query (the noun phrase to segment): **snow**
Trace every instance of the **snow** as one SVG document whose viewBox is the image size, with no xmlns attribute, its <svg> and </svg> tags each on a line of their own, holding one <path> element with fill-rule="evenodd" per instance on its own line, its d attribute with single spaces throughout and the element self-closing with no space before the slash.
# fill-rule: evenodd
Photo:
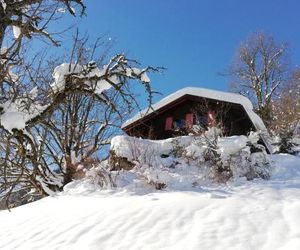
<svg viewBox="0 0 300 250">
<path fill-rule="evenodd" d="M 5 47 L 1 48 L 0 49 L 0 62 L 1 64 L 5 64 L 7 60 L 6 56 L 4 55 L 6 54 L 8 49 Z"/>
<path fill-rule="evenodd" d="M 208 185 L 188 190 L 159 191 L 143 194 L 114 190 L 98 190 L 82 182 L 72 183 L 67 186 L 65 191 L 53 197 L 48 197 L 36 202 L 7 211 L 0 212 L 0 249 L 6 250 L 13 249 L 38 250 L 49 249 L 143 249 L 201 249 L 240 250 L 244 249 L 283 250 L 289 250 L 300 249 L 300 176 L 299 157 L 288 155 L 273 155 L 274 168 L 271 180 L 265 181 L 261 180 L 249 181 L 242 180 L 226 185 Z"/>
<path fill-rule="evenodd" d="M 13 30 L 13 32 L 15 39 L 18 39 L 21 33 L 21 31 L 20 27 L 16 26 L 12 26 Z"/>
<path fill-rule="evenodd" d="M 126 68 L 126 76 L 130 77 L 134 75 L 139 76 L 140 76 L 142 82 L 149 83 L 150 81 L 150 79 L 145 71 L 145 69 L 141 69 L 133 67 L 131 68 Z"/>
<path fill-rule="evenodd" d="M 131 137 L 129 136 L 117 136 L 111 139 L 111 151 L 114 154 L 108 164 L 122 167 L 125 158 L 131 165 L 131 171 L 112 171 L 108 173 L 102 169 L 111 169 L 111 166 L 104 164 L 99 168 L 92 169 L 99 176 L 106 175 L 106 180 L 105 187 L 110 186 L 109 180 L 113 179 L 113 186 L 129 190 L 136 189 L 141 182 L 145 185 L 145 180 L 152 188 L 158 184 L 162 184 L 169 190 L 177 190 L 183 188 L 189 188 L 199 186 L 208 181 L 215 180 L 221 174 L 216 170 L 214 162 L 220 161 L 228 170 L 232 175 L 231 180 L 235 180 L 244 177 L 251 179 L 259 177 L 267 178 L 270 174 L 270 163 L 268 155 L 262 150 L 262 146 L 257 144 L 259 137 L 256 133 L 251 133 L 248 137 L 244 136 L 218 137 L 219 130 L 212 128 L 200 136 L 185 136 L 160 140 L 151 140 Z M 218 154 L 218 159 L 211 155 L 212 151 Z M 252 153 L 250 148 L 255 148 L 258 153 Z M 96 178 L 92 183 L 97 183 Z M 123 159 L 120 163 L 119 159 Z"/>
<path fill-rule="evenodd" d="M 5 55 L 3 54 L 7 53 L 7 48 L 5 47 L 1 48 L 0 49 L 0 55 Z"/>
<path fill-rule="evenodd" d="M 150 79 L 145 71 L 141 76 L 141 79 L 143 82 L 150 83 Z"/>
<path fill-rule="evenodd" d="M 25 127 L 26 119 L 26 115 L 22 112 L 18 111 L 17 106 L 12 103 L 6 103 L 1 106 L 4 108 L 4 112 L 1 116 L 1 118 L 0 122 L 3 127 L 9 131 L 13 131 L 11 130 L 15 128 L 18 129 L 22 129 Z"/>
<path fill-rule="evenodd" d="M 71 74 L 75 75 L 76 74 L 78 78 L 86 78 L 85 84 L 88 86 L 92 84 L 90 79 L 94 77 L 99 77 L 99 78 L 104 76 L 106 71 L 106 66 L 104 66 L 102 70 L 96 67 L 92 69 L 91 70 L 90 68 L 88 73 L 84 72 L 85 68 L 85 67 L 79 64 L 77 64 L 63 63 L 55 68 L 53 74 L 54 81 L 51 85 L 52 89 L 55 91 L 60 91 L 64 88 L 66 83 L 65 80 L 66 76 Z M 96 86 L 95 92 L 99 94 L 106 90 L 110 89 L 112 86 L 106 80 L 102 79 L 97 81 Z M 118 81 L 117 77 L 114 75 L 110 77 L 109 76 L 109 80 L 115 83 L 119 82 Z M 91 65 L 95 62 L 90 62 Z"/>
<path fill-rule="evenodd" d="M 4 11 L 6 10 L 7 4 L 3 1 L 5 0 L 0 0 L 0 2 Z"/>
<path fill-rule="evenodd" d="M 15 103 L 8 101 L 0 105 L 3 109 L 2 113 L 0 117 L 0 124 L 8 131 L 12 132 L 13 129 L 16 129 L 21 130 L 25 128 L 26 124 L 26 122 L 39 113 L 47 106 L 41 106 L 38 104 L 32 105 L 31 109 L 26 109 L 26 111 L 21 108 L 22 104 L 22 98 L 19 98 L 21 99 L 15 101 Z M 35 88 L 32 94 L 37 90 Z"/>
<path fill-rule="evenodd" d="M 171 138 L 164 140 L 150 140 L 139 138 L 132 137 L 124 135 L 119 135 L 121 136 L 116 136 L 112 138 L 111 143 L 111 149 L 119 156 L 125 157 L 129 160 L 133 160 L 139 157 L 146 157 L 151 155 L 159 157 L 163 154 L 169 154 L 173 147 L 173 143 L 177 140 L 175 138 Z M 182 147 L 186 147 L 191 144 L 193 138 L 189 136 L 184 136 L 179 138 L 179 143 Z"/>
<path fill-rule="evenodd" d="M 59 13 L 65 13 L 66 11 L 66 9 L 61 7 L 62 8 L 58 8 L 56 12 Z"/>
<path fill-rule="evenodd" d="M 26 106 L 24 109 L 24 104 L 29 100 L 21 97 L 14 101 L 15 102 L 7 101 L 4 103 L 0 104 L 0 107 L 3 109 L 0 118 L 0 124 L 8 131 L 12 132 L 13 129 L 21 130 L 25 128 L 26 122 L 40 113 L 48 106 L 46 105 L 42 106 L 37 103 L 31 104 L 29 110 Z M 56 67 L 53 73 L 54 83 L 50 86 L 56 91 L 61 91 L 65 86 L 65 75 L 71 73 L 79 73 L 81 69 L 81 66 L 76 66 L 78 65 L 65 63 Z M 31 98 L 33 99 L 38 95 L 38 90 L 35 86 L 29 93 Z M 13 29 L 17 31 L 17 29 Z"/>
<path fill-rule="evenodd" d="M 97 82 L 97 87 L 95 91 L 95 93 L 100 94 L 104 91 L 109 89 L 113 86 L 110 83 L 105 80 L 101 80 Z M 116 82 L 117 80 L 116 76 L 113 80 L 113 82 Z"/>
<path fill-rule="evenodd" d="M 238 153 L 241 148 L 246 147 L 248 140 L 249 139 L 245 136 L 231 136 L 233 137 L 221 138 L 220 137 L 219 143 L 221 150 L 221 152 L 227 155 Z"/>
<path fill-rule="evenodd" d="M 100 94 L 104 91 L 109 89 L 112 87 L 111 83 L 118 85 L 120 81 L 119 77 L 125 73 L 129 77 L 135 77 L 146 83 L 150 83 L 150 79 L 146 73 L 144 69 L 120 67 L 113 66 L 105 65 L 100 69 L 96 67 L 96 63 L 93 61 L 84 66 L 78 64 L 74 64 L 64 63 L 58 66 L 54 70 L 53 74 L 54 82 L 50 85 L 54 91 L 60 91 L 64 88 L 66 83 L 65 81 L 66 75 L 76 75 L 77 78 L 82 79 L 86 79 L 85 84 L 90 87 L 94 88 L 95 93 Z M 96 82 L 95 86 L 93 86 L 93 78 L 99 78 Z"/>
<path fill-rule="evenodd" d="M 62 90 L 65 86 L 65 76 L 71 73 L 80 73 L 83 67 L 77 64 L 63 63 L 55 68 L 52 75 L 54 79 L 54 81 L 51 85 L 51 88 L 56 91 L 58 91 Z"/>
</svg>

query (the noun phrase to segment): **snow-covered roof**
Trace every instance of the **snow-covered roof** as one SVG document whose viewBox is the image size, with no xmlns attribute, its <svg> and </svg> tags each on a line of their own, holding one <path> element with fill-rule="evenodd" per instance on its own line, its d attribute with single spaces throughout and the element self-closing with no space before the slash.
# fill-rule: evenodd
<svg viewBox="0 0 300 250">
<path fill-rule="evenodd" d="M 138 113 L 132 118 L 126 121 L 122 126 L 122 128 L 126 127 L 140 119 L 145 117 L 165 106 L 170 103 L 182 97 L 182 96 L 189 95 L 207 98 L 232 103 L 241 104 L 245 109 L 249 115 L 253 117 L 253 120 L 256 120 L 257 126 L 261 129 L 265 129 L 264 125 L 260 118 L 253 112 L 253 106 L 250 100 L 244 96 L 234 93 L 220 91 L 209 89 L 194 87 L 186 87 L 175 92 L 167 96 L 152 106 L 152 109 L 147 109 L 143 110 Z"/>
</svg>

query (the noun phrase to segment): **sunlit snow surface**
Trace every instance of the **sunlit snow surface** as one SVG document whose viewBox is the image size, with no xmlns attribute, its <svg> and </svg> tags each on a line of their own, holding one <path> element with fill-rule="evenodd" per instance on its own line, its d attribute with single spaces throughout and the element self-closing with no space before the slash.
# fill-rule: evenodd
<svg viewBox="0 0 300 250">
<path fill-rule="evenodd" d="M 14 209 L 10 212 L 6 211 L 0 212 L 0 249 L 149 249 L 235 249 L 239 250 L 250 249 L 280 249 L 289 250 L 300 249 L 300 157 L 286 155 L 272 155 L 275 166 L 271 180 L 267 181 L 257 180 L 249 182 L 243 180 L 224 186 L 203 186 L 198 189 L 149 192 L 143 194 L 131 193 L 127 191 L 94 191 L 83 186 L 77 185 L 54 197 L 49 197 L 33 203 Z"/>
</svg>

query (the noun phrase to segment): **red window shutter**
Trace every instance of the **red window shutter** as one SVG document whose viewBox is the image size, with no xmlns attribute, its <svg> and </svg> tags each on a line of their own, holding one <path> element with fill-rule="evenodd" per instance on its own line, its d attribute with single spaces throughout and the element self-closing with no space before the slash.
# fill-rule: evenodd
<svg viewBox="0 0 300 250">
<path fill-rule="evenodd" d="M 187 113 L 186 116 L 186 121 L 185 122 L 186 128 L 191 128 L 193 125 L 193 114 L 191 113 Z"/>
<path fill-rule="evenodd" d="M 209 110 L 208 113 L 208 123 L 209 127 L 215 127 L 217 124 L 216 119 L 216 115 L 215 111 L 211 110 Z"/>
<path fill-rule="evenodd" d="M 165 123 L 165 130 L 172 130 L 173 118 L 174 117 L 167 117 Z"/>
</svg>

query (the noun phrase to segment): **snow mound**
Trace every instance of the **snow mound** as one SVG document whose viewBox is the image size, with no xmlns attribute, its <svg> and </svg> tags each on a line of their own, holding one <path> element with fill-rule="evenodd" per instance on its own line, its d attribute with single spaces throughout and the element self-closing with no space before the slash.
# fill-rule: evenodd
<svg viewBox="0 0 300 250">
<path fill-rule="evenodd" d="M 112 139 L 111 144 L 111 157 L 107 167 L 103 166 L 99 169 L 95 168 L 91 170 L 99 173 L 93 176 L 102 176 L 106 174 L 102 169 L 109 168 L 112 170 L 103 185 L 107 187 L 108 179 L 112 181 L 114 187 L 137 190 L 137 183 L 146 183 L 151 185 L 158 189 L 179 190 L 196 188 L 207 182 L 226 182 L 227 180 L 234 181 L 242 177 L 249 179 L 258 178 L 269 178 L 270 163 L 267 155 L 262 146 L 257 145 L 258 136 L 253 133 L 248 137 L 244 136 L 218 137 L 218 129 L 211 129 L 201 136 L 186 136 L 161 140 L 150 140 L 126 136 L 117 136 Z M 260 148 L 260 152 L 251 153 L 251 147 Z"/>
<path fill-rule="evenodd" d="M 91 191 L 84 183 L 80 188 L 80 182 L 74 184 L 61 194 L 51 197 L 7 211 L 0 212 L 0 249 L 4 250 L 21 249 L 29 250 L 68 249 L 74 250 L 79 249 L 128 249 L 132 250 L 151 249 L 228 250 L 254 249 L 275 250 L 289 250 L 300 249 L 300 184 L 299 157 L 284 155 L 275 155 L 271 157 L 275 165 L 274 174 L 269 181 L 261 180 L 231 183 L 230 185 L 206 186 L 194 191 L 178 191 L 174 192 L 158 191 L 142 195 L 133 194 L 123 191 L 113 193 L 106 190 Z"/>
<path fill-rule="evenodd" d="M 272 160 L 273 158 L 273 163 L 275 166 L 272 175 L 272 179 L 275 180 L 283 180 L 283 181 L 287 180 L 291 181 L 292 180 L 297 180 L 300 175 L 300 157 L 292 156 L 294 155 L 285 154 L 282 154 L 278 155 L 273 155 Z"/>
</svg>

